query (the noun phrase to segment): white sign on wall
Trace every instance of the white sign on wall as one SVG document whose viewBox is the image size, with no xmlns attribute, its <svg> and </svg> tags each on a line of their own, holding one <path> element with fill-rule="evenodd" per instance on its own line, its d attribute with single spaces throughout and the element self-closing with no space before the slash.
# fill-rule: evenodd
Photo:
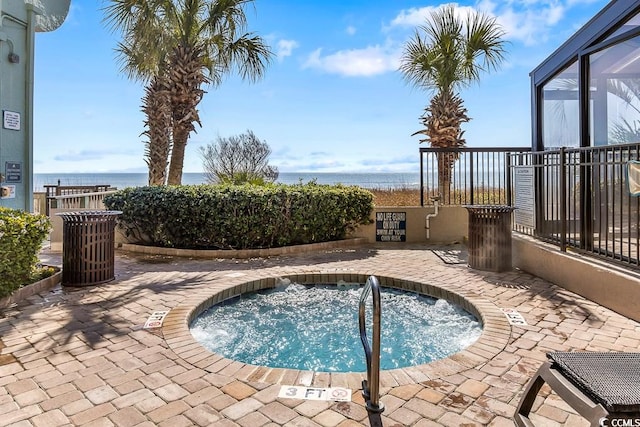
<svg viewBox="0 0 640 427">
<path fill-rule="evenodd" d="M 0 186 L 0 198 L 7 199 L 12 199 L 16 198 L 16 186 L 14 185 L 4 185 Z"/>
<path fill-rule="evenodd" d="M 13 130 L 19 131 L 21 127 L 21 117 L 20 113 L 6 110 L 3 110 L 3 128 Z"/>
</svg>

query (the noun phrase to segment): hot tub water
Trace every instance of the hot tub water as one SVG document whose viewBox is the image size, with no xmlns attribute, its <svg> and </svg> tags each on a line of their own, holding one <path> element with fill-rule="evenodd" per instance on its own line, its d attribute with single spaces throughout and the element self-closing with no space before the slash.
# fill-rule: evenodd
<svg viewBox="0 0 640 427">
<path fill-rule="evenodd" d="M 230 359 L 254 365 L 326 372 L 362 372 L 367 370 L 358 327 L 358 306 L 362 286 L 340 283 L 337 285 L 308 285 L 292 284 L 248 294 L 215 305 L 198 316 L 191 324 L 191 331 L 195 339 L 211 351 Z M 381 369 L 391 369 L 424 364 L 446 357 L 463 349 L 478 339 L 482 332 L 481 324 L 470 314 L 458 306 L 447 301 L 405 291 L 381 288 L 382 323 L 381 330 Z M 372 318 L 368 307 L 367 322 Z"/>
</svg>

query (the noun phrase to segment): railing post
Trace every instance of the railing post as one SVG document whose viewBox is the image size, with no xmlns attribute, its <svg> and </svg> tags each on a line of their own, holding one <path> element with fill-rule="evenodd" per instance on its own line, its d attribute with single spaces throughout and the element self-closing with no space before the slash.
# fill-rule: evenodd
<svg viewBox="0 0 640 427">
<path fill-rule="evenodd" d="M 375 276 L 369 276 L 366 282 L 361 295 L 359 305 L 359 321 L 360 337 L 365 353 L 367 368 L 367 380 L 363 381 L 363 396 L 365 397 L 367 410 L 374 413 L 380 413 L 384 411 L 384 406 L 379 400 L 380 347 L 380 334 L 381 318 L 380 291 L 378 281 Z M 369 342 L 366 335 L 365 314 L 365 303 L 370 293 L 372 294 L 373 304 L 373 322 L 372 349 L 369 345 Z"/>
<path fill-rule="evenodd" d="M 512 193 L 511 188 L 512 184 L 511 173 L 511 154 L 506 151 L 505 155 L 506 189 L 506 203 L 508 206 L 512 206 Z"/>
<path fill-rule="evenodd" d="M 424 155 L 421 149 L 419 150 L 420 156 L 420 206 L 424 208 L 424 174 L 423 157 Z"/>
<path fill-rule="evenodd" d="M 469 166 L 470 174 L 470 205 L 474 205 L 474 157 L 472 151 L 470 154 L 469 152 L 470 162 L 470 168 Z"/>
<path fill-rule="evenodd" d="M 560 231 L 560 248 L 562 252 L 566 252 L 567 242 L 567 204 L 568 202 L 567 197 L 566 154 L 565 147 L 560 147 L 560 180 L 559 178 L 560 186 L 560 214 L 561 218 Z"/>
</svg>

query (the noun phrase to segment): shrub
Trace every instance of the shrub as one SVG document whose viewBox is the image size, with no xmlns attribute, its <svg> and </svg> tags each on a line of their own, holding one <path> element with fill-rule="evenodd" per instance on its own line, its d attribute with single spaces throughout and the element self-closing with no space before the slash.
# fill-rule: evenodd
<svg viewBox="0 0 640 427">
<path fill-rule="evenodd" d="M 128 188 L 106 197 L 104 201 L 106 208 L 123 211 L 118 223 L 131 242 L 165 247 L 190 248 L 243 249 L 276 247 L 344 239 L 357 225 L 369 223 L 373 207 L 373 195 L 368 191 L 354 186 L 334 186 L 311 184 L 254 186 L 250 185 L 208 185 Z"/>
<path fill-rule="evenodd" d="M 277 168 L 268 164 L 268 159 L 271 153 L 271 149 L 265 141 L 260 141 L 252 131 L 249 130 L 245 133 L 227 138 L 218 137 L 216 142 L 200 148 L 206 178 L 209 184 L 231 184 L 235 185 L 272 183 L 276 181 L 279 174 Z"/>
<path fill-rule="evenodd" d="M 37 255 L 45 238 L 50 229 L 50 223 L 47 217 L 42 215 L 35 215 L 21 211 L 0 207 L 0 297 L 7 296 L 20 287 L 29 283 L 33 272 L 38 262 Z"/>
</svg>

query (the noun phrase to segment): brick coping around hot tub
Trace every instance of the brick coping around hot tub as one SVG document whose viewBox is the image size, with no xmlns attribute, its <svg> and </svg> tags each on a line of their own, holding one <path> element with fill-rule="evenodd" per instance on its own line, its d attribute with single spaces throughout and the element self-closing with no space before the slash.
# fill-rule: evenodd
<svg viewBox="0 0 640 427">
<path fill-rule="evenodd" d="M 255 249 L 227 250 L 203 249 L 189 249 L 169 248 L 154 246 L 148 246 L 126 243 L 120 245 L 121 249 L 129 252 L 150 255 L 175 256 L 183 257 L 213 259 L 218 258 L 236 258 L 241 259 L 276 256 L 296 254 L 343 248 L 347 248 L 360 245 L 368 241 L 364 238 L 347 238 L 349 239 L 316 243 L 269 248 Z"/>
<path fill-rule="evenodd" d="M 448 357 L 427 364 L 381 371 L 380 386 L 384 388 L 388 384 L 414 384 L 456 374 L 485 364 L 505 348 L 511 333 L 511 327 L 505 315 L 492 303 L 460 288 L 452 289 L 444 284 L 436 286 L 412 280 L 389 277 L 374 273 L 356 273 L 346 270 L 330 271 L 307 271 L 275 277 L 250 278 L 251 273 L 232 273 L 206 289 L 196 291 L 166 315 L 162 328 L 163 336 L 171 349 L 181 358 L 192 365 L 208 372 L 233 377 L 242 381 L 321 387 L 347 387 L 359 390 L 367 372 L 345 373 L 329 373 L 257 366 L 228 359 L 207 349 L 194 339 L 188 327 L 194 318 L 215 304 L 242 294 L 275 287 L 277 283 L 284 279 L 303 284 L 336 283 L 341 280 L 350 283 L 364 283 L 371 274 L 378 278 L 380 286 L 411 291 L 453 302 L 472 314 L 482 323 L 483 331 L 479 339 L 467 348 Z"/>
</svg>

